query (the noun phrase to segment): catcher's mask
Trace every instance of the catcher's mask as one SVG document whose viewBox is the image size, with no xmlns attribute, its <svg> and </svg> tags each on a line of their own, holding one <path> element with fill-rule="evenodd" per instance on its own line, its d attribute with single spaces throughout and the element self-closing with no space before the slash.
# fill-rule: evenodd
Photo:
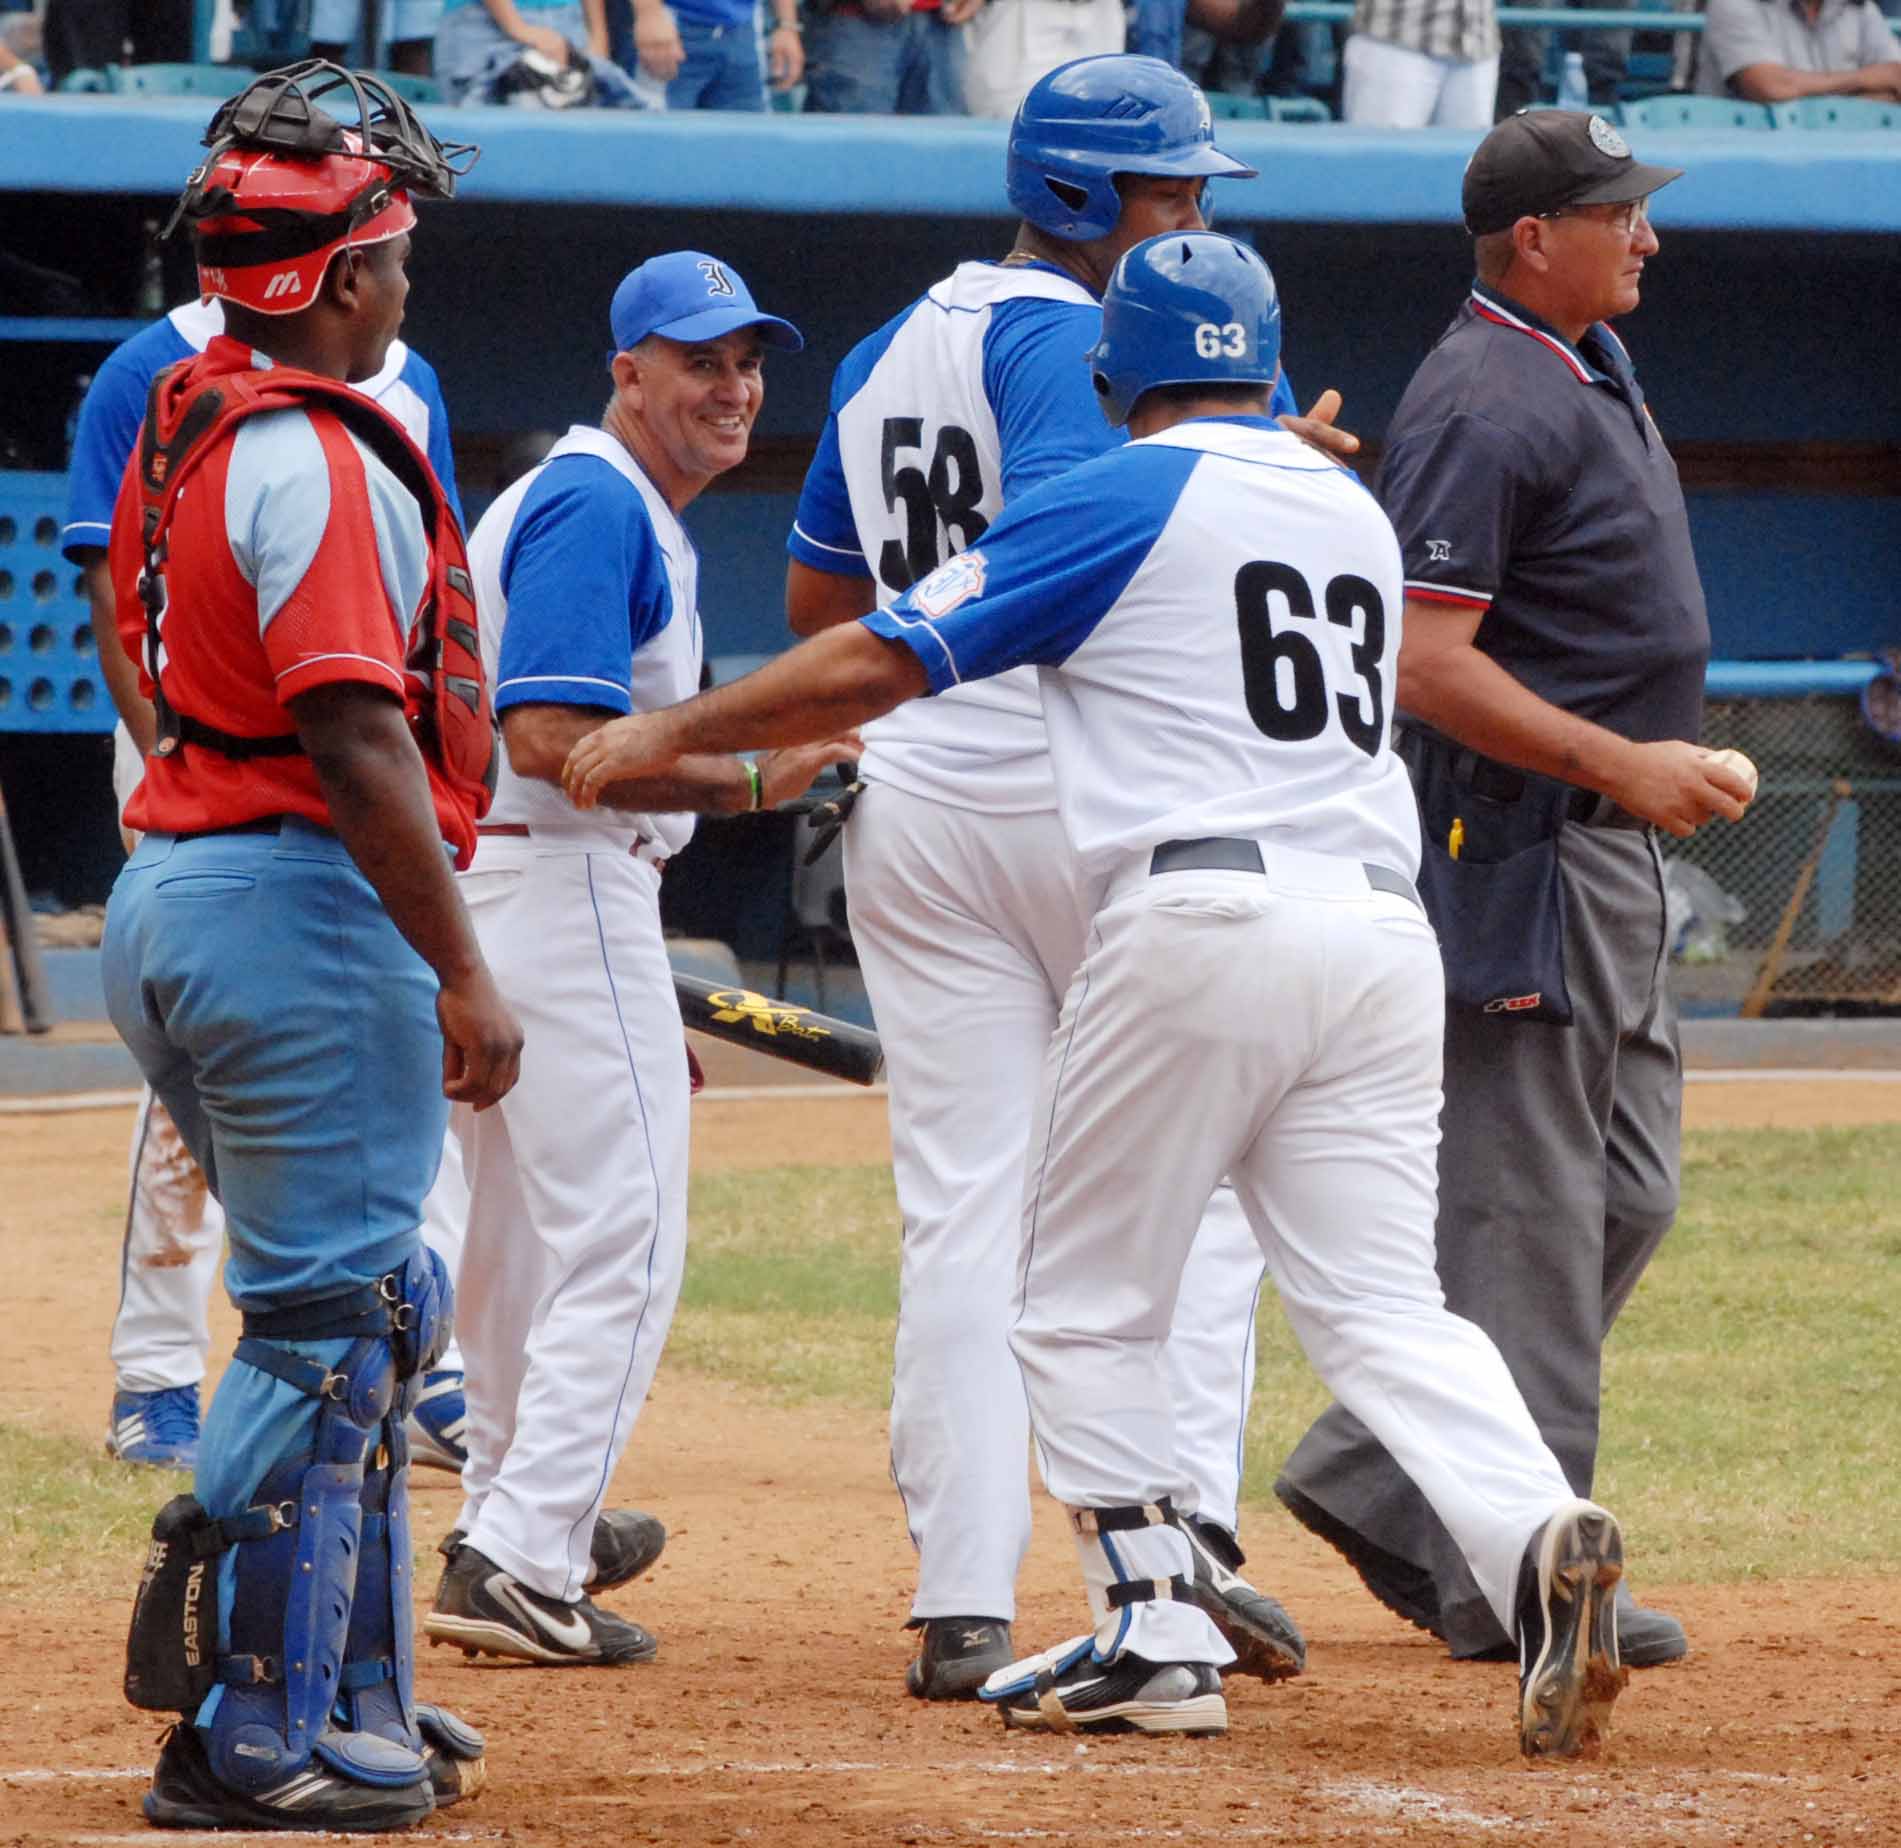
<svg viewBox="0 0 1901 1848">
<path fill-rule="evenodd" d="M 293 314 L 311 305 L 331 257 L 342 249 L 366 247 L 401 235 L 416 223 L 411 196 L 447 199 L 479 153 L 472 145 L 439 143 L 406 102 L 377 77 L 313 58 L 263 75 L 218 108 L 203 138 L 211 153 L 191 175 L 166 228 L 167 236 L 183 221 L 192 229 L 202 292 L 269 314 Z M 346 105 L 343 120 L 318 104 L 321 98 Z"/>
</svg>

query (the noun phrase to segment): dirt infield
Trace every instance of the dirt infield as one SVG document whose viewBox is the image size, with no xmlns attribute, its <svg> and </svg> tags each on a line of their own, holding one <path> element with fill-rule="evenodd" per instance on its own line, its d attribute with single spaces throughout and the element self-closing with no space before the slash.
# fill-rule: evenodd
<svg viewBox="0 0 1901 1848">
<path fill-rule="evenodd" d="M 865 1844 L 1198 1842 L 1609 1844 L 1901 1844 L 1901 1580 L 1639 1589 L 1685 1616 L 1696 1648 L 1687 1664 L 1635 1676 L 1607 1756 L 1592 1764 L 1531 1770 L 1515 1754 L 1509 1667 L 1459 1665 L 1369 1602 L 1345 1567 L 1272 1508 L 1252 1510 L 1246 1527 L 1256 1576 L 1290 1603 L 1313 1641 L 1308 1675 L 1276 1689 L 1230 1682 L 1231 1733 L 1221 1742 L 1106 1740 L 1084 1745 L 1007 1735 L 986 1711 L 913 1703 L 901 1691 L 911 1559 L 877 1417 L 835 1409 L 783 1410 L 666 1366 L 612 1498 L 655 1509 L 672 1530 L 667 1554 L 652 1576 L 611 1599 L 663 1637 L 657 1663 L 623 1671 L 513 1669 L 424 1652 L 424 1689 L 488 1730 L 491 1790 L 414 1837 L 561 1845 L 632 1842 L 858 1848 Z M 106 1357 L 129 1111 L 0 1117 L 12 1313 L 0 1363 L 0 1403 L 9 1422 L 95 1440 L 111 1389 Z M 0 1844 L 148 1841 L 135 1805 L 161 1724 L 119 1698 L 126 1596 L 84 1597 L 53 1583 L 0 1609 Z M 841 1091 L 835 1096 L 702 1100 L 695 1119 L 697 1166 L 872 1161 L 884 1155 L 882 1100 Z M 1895 1120 L 1901 1084 L 1692 1085 L 1692 1124 Z M 1017 1635 L 1039 1645 L 1073 1632 L 1081 1612 L 1070 1546 L 1041 1496 Z M 445 1528 L 456 1506 L 448 1479 L 423 1472 L 416 1501 L 421 1534 Z M 716 1055 L 710 1077 L 727 1086 L 773 1075 Z M 230 1319 L 221 1307 L 214 1352 L 229 1351 Z"/>
</svg>

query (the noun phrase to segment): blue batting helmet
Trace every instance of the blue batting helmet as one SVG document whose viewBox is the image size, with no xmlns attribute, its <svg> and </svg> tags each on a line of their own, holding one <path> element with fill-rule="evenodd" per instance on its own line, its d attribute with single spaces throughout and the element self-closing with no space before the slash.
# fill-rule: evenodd
<svg viewBox="0 0 1901 1848">
<path fill-rule="evenodd" d="M 1252 248 L 1220 234 L 1202 231 L 1155 236 L 1135 245 L 1120 258 L 1104 292 L 1100 341 L 1087 356 L 1105 413 L 1114 426 L 1124 424 L 1140 395 L 1154 386 L 1181 383 L 1248 383 L 1271 388 L 1279 369 L 1281 314 L 1275 282 L 1265 262 Z"/>
<path fill-rule="evenodd" d="M 1117 223 L 1122 206 L 1113 181 L 1117 173 L 1189 177 L 1254 177 L 1257 171 L 1216 149 L 1210 107 L 1199 87 L 1160 58 L 1115 54 L 1075 60 L 1058 67 L 1034 84 L 1017 110 L 1009 140 L 1006 184 L 1009 198 L 1024 219 L 1053 235 L 1078 242 L 1108 235 Z"/>
</svg>

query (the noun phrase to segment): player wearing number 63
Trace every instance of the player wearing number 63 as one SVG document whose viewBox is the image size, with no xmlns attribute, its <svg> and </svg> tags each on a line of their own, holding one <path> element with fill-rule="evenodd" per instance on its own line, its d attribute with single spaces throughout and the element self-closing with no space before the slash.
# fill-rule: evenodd
<svg viewBox="0 0 1901 1848">
<path fill-rule="evenodd" d="M 891 1418 L 892 1465 L 920 1562 L 910 1624 L 924 1633 L 906 1684 L 925 1699 L 971 1695 L 990 1669 L 1010 1660 L 1015 1577 L 1030 1535 L 1026 1407 L 1006 1341 L 1018 1260 L 1017 1205 L 1040 1057 L 1084 945 L 1091 904 L 1058 822 L 1036 679 L 1027 667 L 895 713 L 867 735 L 863 794 L 844 837 L 853 934 L 888 1060 L 894 1171 L 904 1230 Z M 1101 417 L 1079 358 L 1098 338 L 1100 292 L 1119 256 L 1146 235 L 1201 228 L 1208 181 L 1253 174 L 1215 146 L 1208 102 L 1187 78 L 1156 59 L 1115 55 L 1066 63 L 1030 89 L 1011 128 L 1006 184 L 1024 223 L 1005 260 L 967 262 L 846 356 L 789 543 L 788 616 L 801 636 L 865 614 L 982 539 L 989 523 L 1024 491 L 1122 441 Z M 1199 1524 L 1201 1583 L 1250 1671 L 1271 1679 L 1299 1672 L 1305 1646 L 1285 1611 L 1234 1574 L 1239 1470 L 1261 1259 L 1230 1189 L 1210 1204 L 1167 1346 L 1174 1437 Z"/>
<path fill-rule="evenodd" d="M 1112 273 L 1091 366 L 1106 412 L 1139 439 L 1021 497 L 969 548 L 882 610 L 813 639 L 744 681 L 664 712 L 602 726 L 571 753 L 563 781 L 576 801 L 691 752 L 821 737 L 910 700 L 1031 664 L 1038 670 L 1061 826 L 1092 896 L 1086 946 L 1044 1055 L 1021 1205 L 1023 1259 L 1010 1333 L 1050 1491 L 1069 1508 L 1094 1626 L 1065 1644 L 997 1670 L 981 1689 L 1010 1725 L 1061 1730 L 1214 1733 L 1227 1726 L 1218 1672 L 1230 1650 L 1195 1597 L 1165 1345 L 1204 1199 L 1229 1175 L 1298 1338 L 1329 1387 L 1381 1437 L 1453 1533 L 1500 1621 L 1523 1640 L 1519 1741 L 1528 1754 L 1569 1754 L 1597 1740 L 1622 1681 L 1612 1608 L 1623 1543 L 1613 1516 L 1573 1495 L 1490 1338 L 1443 1306 L 1433 1249 L 1443 981 L 1436 940 L 1413 891 L 1420 837 L 1408 776 L 1390 749 L 1391 688 L 1403 605 L 1399 550 L 1388 520 L 1358 482 L 1264 416 L 1277 370 L 1280 315 L 1268 269 L 1245 245 L 1202 231 L 1140 242 Z"/>
</svg>

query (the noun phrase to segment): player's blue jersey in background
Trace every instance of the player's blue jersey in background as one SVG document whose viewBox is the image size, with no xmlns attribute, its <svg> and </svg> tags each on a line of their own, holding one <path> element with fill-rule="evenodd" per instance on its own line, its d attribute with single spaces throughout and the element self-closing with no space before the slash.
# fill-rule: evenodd
<svg viewBox="0 0 1901 1848">
<path fill-rule="evenodd" d="M 1026 495 L 998 517 L 982 540 L 864 622 L 915 651 L 938 693 L 1036 663 L 1064 831 L 1092 874 L 1107 874 L 1125 854 L 1170 839 L 1284 833 L 1290 845 L 1415 872 L 1420 851 L 1413 793 L 1389 741 L 1403 598 L 1397 540 L 1379 506 L 1354 477 L 1265 418 L 1197 419 L 1108 454 Z"/>
<path fill-rule="evenodd" d="M 957 552 L 979 542 L 993 519 L 1018 496 L 1125 441 L 1102 415 L 1085 358 L 1100 334 L 1101 304 L 1083 284 L 1052 266 L 969 262 L 852 350 L 835 375 L 830 414 L 806 478 L 788 548 L 792 557 L 820 571 L 873 577 L 879 603 L 888 602 Z M 913 703 L 866 729 L 865 774 L 926 798 L 1003 813 L 1045 810 L 1055 803 L 1036 685 L 1028 671 L 959 688 L 941 702 Z"/>
<path fill-rule="evenodd" d="M 215 300 L 186 303 L 122 343 L 103 362 L 81 407 L 69 469 L 68 500 L 61 546 L 70 558 L 79 547 L 106 548 L 116 496 L 143 419 L 151 381 L 164 368 L 199 353 L 225 327 L 221 303 Z M 400 340 L 393 342 L 382 370 L 356 387 L 393 414 L 428 457 L 460 522 L 463 516 L 455 480 L 449 421 L 434 368 Z"/>
</svg>

